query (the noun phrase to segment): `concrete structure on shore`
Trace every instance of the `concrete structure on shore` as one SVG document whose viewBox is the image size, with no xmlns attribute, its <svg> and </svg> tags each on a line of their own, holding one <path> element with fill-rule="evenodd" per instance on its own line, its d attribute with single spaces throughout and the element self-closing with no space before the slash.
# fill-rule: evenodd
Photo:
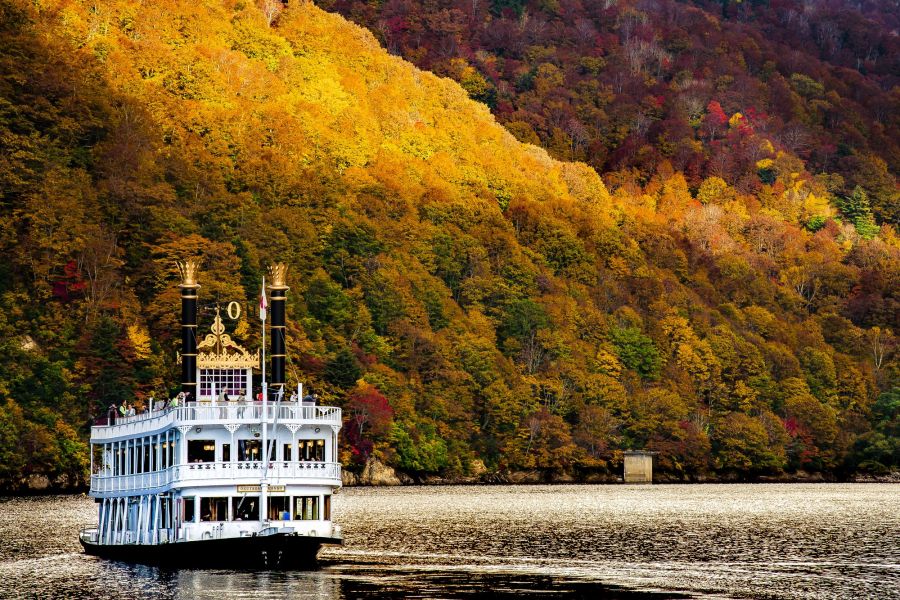
<svg viewBox="0 0 900 600">
<path fill-rule="evenodd" d="M 624 454 L 624 483 L 652 483 L 653 475 L 653 456 L 656 452 L 642 451 L 626 451 Z"/>
</svg>

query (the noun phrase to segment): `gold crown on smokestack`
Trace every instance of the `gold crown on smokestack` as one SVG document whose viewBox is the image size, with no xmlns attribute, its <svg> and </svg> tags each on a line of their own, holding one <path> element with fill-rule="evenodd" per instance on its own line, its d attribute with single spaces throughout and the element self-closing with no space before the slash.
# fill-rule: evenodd
<svg viewBox="0 0 900 600">
<path fill-rule="evenodd" d="M 267 270 L 269 277 L 269 287 L 273 289 L 287 289 L 286 280 L 287 265 L 284 263 L 278 263 L 268 266 Z"/>
<path fill-rule="evenodd" d="M 180 272 L 182 279 L 181 287 L 199 287 L 197 280 L 197 275 L 200 265 L 200 258 L 194 258 L 179 262 L 176 263 Z"/>
</svg>

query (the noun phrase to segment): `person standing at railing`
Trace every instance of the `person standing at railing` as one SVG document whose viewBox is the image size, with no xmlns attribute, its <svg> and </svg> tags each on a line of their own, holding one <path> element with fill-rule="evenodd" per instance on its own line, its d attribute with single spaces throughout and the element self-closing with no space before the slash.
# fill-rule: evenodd
<svg viewBox="0 0 900 600">
<path fill-rule="evenodd" d="M 246 390 L 243 388 L 241 388 L 238 395 L 235 400 L 236 400 L 238 404 L 237 413 L 237 418 L 243 418 L 245 409 L 243 404 L 247 401 Z"/>
</svg>

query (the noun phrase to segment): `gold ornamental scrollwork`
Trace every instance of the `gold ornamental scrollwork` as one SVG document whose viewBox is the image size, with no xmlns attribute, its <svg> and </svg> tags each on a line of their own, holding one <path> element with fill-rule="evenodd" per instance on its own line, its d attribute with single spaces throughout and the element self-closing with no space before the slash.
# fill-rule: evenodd
<svg viewBox="0 0 900 600">
<path fill-rule="evenodd" d="M 186 261 L 176 263 L 182 278 L 182 282 L 180 287 L 189 288 L 199 287 L 197 276 L 199 271 L 200 261 L 198 258 L 184 260 Z"/>
<path fill-rule="evenodd" d="M 226 332 L 217 306 L 215 316 L 211 329 L 212 333 L 206 335 L 204 339 L 197 346 L 198 353 L 197 357 L 198 367 L 208 369 L 237 368 L 243 369 L 248 368 L 260 368 L 260 355 L 259 350 L 252 354 L 233 340 Z"/>
</svg>

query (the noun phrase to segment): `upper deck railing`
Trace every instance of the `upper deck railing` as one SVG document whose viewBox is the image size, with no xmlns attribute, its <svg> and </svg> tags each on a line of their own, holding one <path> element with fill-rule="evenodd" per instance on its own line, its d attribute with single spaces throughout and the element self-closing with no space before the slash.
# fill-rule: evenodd
<svg viewBox="0 0 900 600">
<path fill-rule="evenodd" d="M 268 469 L 264 471 L 262 462 L 229 462 L 218 461 L 212 462 L 175 465 L 166 469 L 147 473 L 124 475 L 95 474 L 91 476 L 91 494 L 124 493 L 149 493 L 174 484 L 188 486 L 226 484 L 237 482 L 258 481 L 265 474 L 271 483 L 299 483 L 317 480 L 326 482 L 331 485 L 340 485 L 341 477 L 341 467 L 340 463 L 309 461 L 270 461 Z"/>
<path fill-rule="evenodd" d="M 182 406 L 169 407 L 161 411 L 147 412 L 132 416 L 117 416 L 110 424 L 106 418 L 98 420 L 92 429 L 91 441 L 95 442 L 134 435 L 178 425 L 243 424 L 258 424 L 262 419 L 269 423 L 288 424 L 292 423 L 337 426 L 341 426 L 341 408 L 312 405 L 295 402 L 267 403 L 264 416 L 262 402 L 212 402 L 190 402 Z"/>
</svg>

